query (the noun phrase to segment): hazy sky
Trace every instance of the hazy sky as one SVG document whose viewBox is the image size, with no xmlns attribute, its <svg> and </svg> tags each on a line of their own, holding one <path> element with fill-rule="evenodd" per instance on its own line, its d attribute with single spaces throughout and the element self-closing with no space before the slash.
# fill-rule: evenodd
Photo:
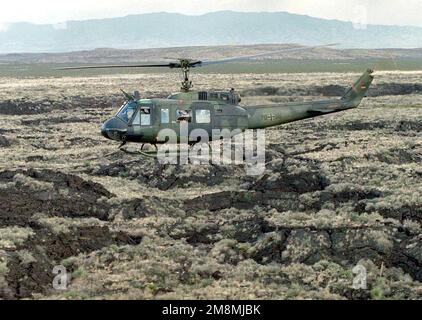
<svg viewBox="0 0 422 320">
<path fill-rule="evenodd" d="M 95 18 L 115 17 L 130 14 L 167 11 L 188 14 L 199 14 L 214 11 L 225 10 L 248 11 L 286 11 L 319 17 L 375 24 L 393 24 L 422 26 L 422 0 L 70 0 L 61 1 L 55 0 L 3 0 L 1 4 L 0 17 L 0 30 L 6 28 L 8 22 L 25 21 L 39 23 L 56 23 L 68 20 L 77 20 Z"/>
</svg>

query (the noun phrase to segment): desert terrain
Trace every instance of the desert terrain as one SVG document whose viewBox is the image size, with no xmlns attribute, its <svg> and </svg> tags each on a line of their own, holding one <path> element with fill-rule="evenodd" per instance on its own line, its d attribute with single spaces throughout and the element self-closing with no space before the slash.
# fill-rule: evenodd
<svg viewBox="0 0 422 320">
<path fill-rule="evenodd" d="M 109 75 L 21 77 L 0 75 L 0 299 L 361 299 L 422 299 L 422 73 L 417 71 L 376 71 L 372 89 L 358 109 L 272 128 L 266 131 L 266 172 L 258 177 L 248 176 L 243 166 L 229 165 L 161 165 L 154 160 L 118 150 L 118 142 L 106 140 L 100 135 L 100 124 L 113 115 L 124 101 L 120 88 L 127 91 L 140 90 L 142 97 L 165 97 L 179 88 L 179 73 L 113 74 Z M 196 88 L 226 89 L 234 86 L 241 94 L 245 104 L 266 104 L 340 97 L 360 74 L 355 72 L 320 73 L 199 73 L 192 76 Z M 53 267 L 62 264 L 72 277 L 66 290 L 55 290 L 52 285 L 54 277 Z M 367 289 L 353 289 L 354 268 L 358 263 L 367 269 Z M 127 144 L 125 151 L 136 150 L 140 146 Z"/>
</svg>

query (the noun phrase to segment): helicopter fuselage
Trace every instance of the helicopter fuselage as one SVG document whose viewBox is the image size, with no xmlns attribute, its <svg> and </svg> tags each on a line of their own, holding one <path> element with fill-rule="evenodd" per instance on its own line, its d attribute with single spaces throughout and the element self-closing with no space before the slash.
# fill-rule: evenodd
<svg viewBox="0 0 422 320">
<path fill-rule="evenodd" d="M 177 133 L 177 141 L 180 142 L 180 129 L 184 124 L 188 131 L 189 136 L 192 132 L 204 133 L 211 142 L 215 130 L 227 130 L 234 133 L 240 133 L 248 128 L 248 111 L 239 105 L 241 98 L 235 91 L 223 92 L 218 91 L 208 92 L 202 91 L 200 92 L 185 92 L 174 94 L 166 99 L 142 99 L 129 101 L 124 104 L 114 117 L 105 122 L 102 127 L 102 134 L 107 138 L 118 141 L 135 142 L 155 144 L 166 143 L 160 137 L 160 133 L 164 130 L 172 130 Z M 198 143 L 198 135 L 195 139 L 190 139 L 189 143 Z"/>
<path fill-rule="evenodd" d="M 180 142 L 181 138 L 186 136 L 191 144 L 206 140 L 206 142 L 221 138 L 221 131 L 230 132 L 230 136 L 238 134 L 248 129 L 262 129 L 287 123 L 355 108 L 359 105 L 373 81 L 372 70 L 367 70 L 344 95 L 341 99 L 334 99 L 318 101 L 290 103 L 256 106 L 240 106 L 241 98 L 233 89 L 228 92 L 184 92 L 172 95 L 166 99 L 133 99 L 125 103 L 114 117 L 105 122 L 102 127 L 102 133 L 106 138 L 123 142 L 135 142 L 155 144 Z M 174 132 L 176 137 L 173 141 L 163 138 L 163 133 Z M 184 127 L 185 132 L 181 132 Z"/>
</svg>

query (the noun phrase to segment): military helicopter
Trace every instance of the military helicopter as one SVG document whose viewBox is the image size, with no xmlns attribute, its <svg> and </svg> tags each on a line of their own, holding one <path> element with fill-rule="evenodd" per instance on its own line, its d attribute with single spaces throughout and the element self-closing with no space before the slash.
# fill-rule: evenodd
<svg viewBox="0 0 422 320">
<path fill-rule="evenodd" d="M 373 71 L 368 69 L 340 99 L 332 99 L 319 101 L 250 106 L 241 104 L 241 96 L 233 89 L 226 91 L 191 91 L 193 86 L 188 74 L 192 68 L 204 67 L 217 64 L 246 60 L 288 51 L 299 51 L 332 46 L 337 44 L 329 44 L 320 46 L 291 48 L 251 55 L 215 60 L 195 60 L 182 58 L 174 62 L 159 64 L 85 66 L 61 68 L 60 70 L 100 69 L 111 68 L 160 68 L 181 69 L 183 76 L 181 92 L 173 94 L 165 99 L 141 99 L 139 92 L 128 94 L 122 90 L 127 100 L 114 116 L 102 125 L 101 132 L 105 138 L 121 142 L 120 147 L 130 142 L 155 145 L 166 142 L 157 138 L 162 129 L 171 129 L 178 133 L 182 123 L 187 125 L 189 133 L 198 128 L 207 132 L 209 139 L 213 138 L 212 129 L 227 129 L 231 131 L 240 133 L 248 129 L 262 129 L 304 119 L 320 116 L 343 111 L 358 107 L 364 97 L 374 78 L 372 75 Z M 191 145 L 200 141 L 196 138 L 188 141 Z"/>
</svg>

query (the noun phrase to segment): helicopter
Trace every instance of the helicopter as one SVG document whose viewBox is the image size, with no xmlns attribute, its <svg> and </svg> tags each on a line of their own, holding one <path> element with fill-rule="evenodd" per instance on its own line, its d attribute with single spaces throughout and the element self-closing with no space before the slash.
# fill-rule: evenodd
<svg viewBox="0 0 422 320">
<path fill-rule="evenodd" d="M 197 129 L 202 129 L 212 141 L 212 130 L 229 130 L 235 134 L 244 132 L 249 129 L 263 129 L 296 121 L 344 111 L 358 107 L 374 79 L 373 70 L 369 69 L 350 87 L 340 99 L 331 99 L 318 101 L 249 106 L 242 104 L 240 94 L 233 89 L 226 91 L 192 91 L 193 84 L 189 77 L 190 69 L 219 64 L 251 59 L 288 51 L 299 51 L 332 46 L 337 44 L 330 44 L 321 46 L 290 48 L 252 55 L 227 58 L 216 60 L 198 60 L 181 58 L 169 63 L 128 65 L 101 65 L 61 68 L 60 70 L 102 69 L 115 68 L 160 68 L 181 69 L 183 77 L 181 91 L 171 95 L 165 99 L 146 99 L 141 97 L 137 90 L 132 95 L 122 90 L 126 98 L 125 102 L 114 116 L 102 124 L 101 133 L 105 138 L 120 142 L 120 148 L 128 142 L 142 143 L 142 149 L 145 144 L 156 145 L 168 142 L 158 137 L 161 130 L 170 129 L 179 132 L 182 125 L 186 126 L 189 133 Z M 189 139 L 188 144 L 195 144 L 200 141 L 196 138 Z M 181 142 L 179 133 L 176 141 Z"/>
</svg>

